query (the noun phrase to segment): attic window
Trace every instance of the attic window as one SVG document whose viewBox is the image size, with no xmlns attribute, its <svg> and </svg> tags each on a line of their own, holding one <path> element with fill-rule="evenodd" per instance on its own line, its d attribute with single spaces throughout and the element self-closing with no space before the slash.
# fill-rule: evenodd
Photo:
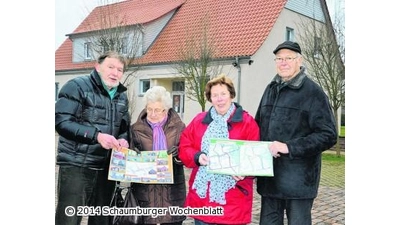
<svg viewBox="0 0 400 225">
<path fill-rule="evenodd" d="M 294 29 L 292 28 L 286 27 L 286 35 L 285 40 L 288 41 L 294 41 Z"/>
<path fill-rule="evenodd" d="M 91 42 L 85 42 L 84 45 L 84 58 L 85 60 L 89 60 L 92 59 L 90 52 L 91 54 Z"/>
<path fill-rule="evenodd" d="M 123 40 L 121 46 L 121 53 L 126 56 L 128 55 L 128 43 L 129 39 L 127 37 L 123 38 Z"/>
<path fill-rule="evenodd" d="M 322 41 L 320 37 L 314 37 L 314 57 L 316 58 L 320 58 L 322 55 L 321 41 Z"/>
<path fill-rule="evenodd" d="M 107 45 L 103 45 L 102 48 L 102 52 L 104 53 L 110 50 L 109 46 Z"/>
</svg>

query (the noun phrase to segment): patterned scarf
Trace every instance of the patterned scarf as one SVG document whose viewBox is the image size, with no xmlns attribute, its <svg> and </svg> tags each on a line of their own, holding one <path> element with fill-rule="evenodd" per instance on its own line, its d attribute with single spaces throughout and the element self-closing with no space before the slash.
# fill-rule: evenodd
<svg viewBox="0 0 400 225">
<path fill-rule="evenodd" d="M 196 192 L 200 198 L 205 198 L 208 186 L 208 182 L 210 182 L 209 194 L 210 198 L 210 202 L 216 202 L 225 206 L 226 202 L 225 193 L 236 185 L 236 181 L 230 175 L 226 175 L 216 174 L 207 173 L 206 166 L 200 166 L 195 178 L 192 189 L 196 189 Z M 229 138 L 227 122 L 228 119 L 233 112 L 235 108 L 234 104 L 232 103 L 227 113 L 223 116 L 217 113 L 214 107 L 210 108 L 210 113 L 213 120 L 209 125 L 202 139 L 201 147 L 201 151 L 208 154 L 209 150 L 210 140 L 212 138 Z"/>
<path fill-rule="evenodd" d="M 163 127 L 167 120 L 167 116 L 165 116 L 165 118 L 161 121 L 157 123 L 153 123 L 147 120 L 147 121 L 153 130 L 153 150 L 167 150 L 166 136 L 165 135 L 163 129 Z"/>
</svg>

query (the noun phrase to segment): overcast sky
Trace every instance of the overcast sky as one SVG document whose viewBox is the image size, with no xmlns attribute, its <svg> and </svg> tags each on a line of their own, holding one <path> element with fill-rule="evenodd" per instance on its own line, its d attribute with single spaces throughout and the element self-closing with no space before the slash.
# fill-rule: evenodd
<svg viewBox="0 0 400 225">
<path fill-rule="evenodd" d="M 96 6 L 101 5 L 101 2 L 105 2 L 100 0 L 55 0 L 55 50 L 64 42 L 67 37 L 65 35 L 73 32 L 79 25 Z"/>
</svg>

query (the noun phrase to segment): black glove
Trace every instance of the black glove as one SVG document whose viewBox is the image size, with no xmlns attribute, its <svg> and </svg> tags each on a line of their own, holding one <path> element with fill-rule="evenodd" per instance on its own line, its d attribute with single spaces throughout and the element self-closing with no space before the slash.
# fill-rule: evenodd
<svg viewBox="0 0 400 225">
<path fill-rule="evenodd" d="M 178 147 L 176 146 L 175 146 L 171 147 L 171 148 L 167 150 L 167 154 L 174 156 L 172 157 L 177 157 L 178 155 Z"/>
<path fill-rule="evenodd" d="M 141 154 L 139 149 L 137 147 L 133 147 L 132 150 L 134 150 L 137 154 Z"/>
</svg>

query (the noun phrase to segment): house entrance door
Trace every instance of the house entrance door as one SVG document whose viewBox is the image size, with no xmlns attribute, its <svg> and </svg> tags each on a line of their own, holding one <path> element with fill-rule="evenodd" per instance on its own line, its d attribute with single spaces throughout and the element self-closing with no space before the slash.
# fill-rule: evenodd
<svg viewBox="0 0 400 225">
<path fill-rule="evenodd" d="M 173 92 L 172 95 L 173 102 L 172 106 L 175 111 L 180 115 L 181 119 L 183 119 L 184 107 L 184 93 L 180 92 Z"/>
</svg>

